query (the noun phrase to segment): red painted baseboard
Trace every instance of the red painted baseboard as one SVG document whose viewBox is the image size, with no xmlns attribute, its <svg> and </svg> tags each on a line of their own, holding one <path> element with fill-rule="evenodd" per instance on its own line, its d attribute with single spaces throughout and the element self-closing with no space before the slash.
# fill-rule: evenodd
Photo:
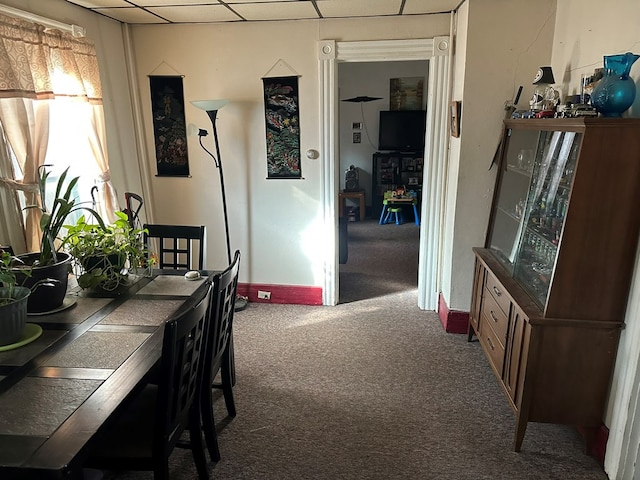
<svg viewBox="0 0 640 480">
<path fill-rule="evenodd" d="M 594 432 L 588 432 L 584 428 L 578 427 L 579 433 L 587 440 L 587 453 L 597 459 L 601 465 L 604 465 L 604 461 L 606 452 L 606 447 L 610 430 L 603 424 Z"/>
<path fill-rule="evenodd" d="M 469 320 L 469 313 L 461 311 L 449 310 L 442 294 L 440 292 L 439 297 L 438 314 L 444 328 L 447 333 L 453 333 L 466 334 L 468 330 Z"/>
<path fill-rule="evenodd" d="M 322 305 L 322 287 L 293 286 L 266 284 L 239 284 L 237 293 L 248 298 L 249 302 L 262 303 L 288 304 L 307 305 Z M 270 299 L 258 298 L 258 291 L 266 292 L 270 292 Z"/>
</svg>

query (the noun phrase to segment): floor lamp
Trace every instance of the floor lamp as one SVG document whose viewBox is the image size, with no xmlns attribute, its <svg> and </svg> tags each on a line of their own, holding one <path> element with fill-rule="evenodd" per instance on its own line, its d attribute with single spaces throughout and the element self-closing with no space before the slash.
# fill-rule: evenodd
<svg viewBox="0 0 640 480">
<path fill-rule="evenodd" d="M 203 129 L 199 129 L 198 135 L 200 145 L 205 152 L 211 156 L 219 173 L 221 189 L 227 253 L 229 266 L 232 260 L 230 242 L 229 227 L 225 187 L 223 169 L 220 152 L 216 125 L 217 111 L 229 102 L 225 99 L 218 99 L 216 100 L 209 100 L 191 101 L 192 105 L 205 111 L 209 117 L 212 123 L 214 140 L 216 155 L 214 155 L 202 144 L 202 137 L 207 136 L 208 132 Z M 236 296 L 235 309 L 237 311 L 246 308 L 246 301 L 243 296 Z"/>
</svg>

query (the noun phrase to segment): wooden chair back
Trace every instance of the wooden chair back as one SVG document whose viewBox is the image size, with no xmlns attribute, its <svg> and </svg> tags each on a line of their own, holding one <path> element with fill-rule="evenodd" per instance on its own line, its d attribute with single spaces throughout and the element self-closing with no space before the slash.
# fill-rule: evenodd
<svg viewBox="0 0 640 480">
<path fill-rule="evenodd" d="M 162 269 L 202 270 L 204 266 L 205 234 L 205 226 L 145 224 L 144 242 L 148 247 L 150 252 L 156 252 L 158 256 L 158 266 Z M 157 251 L 151 243 L 150 239 L 157 239 Z"/>
<path fill-rule="evenodd" d="M 235 416 L 235 405 L 233 400 L 231 370 L 232 353 L 231 340 L 235 301 L 237 292 L 240 258 L 240 252 L 236 250 L 232 263 L 221 273 L 216 274 L 211 277 L 212 289 L 208 317 L 205 360 L 203 364 L 203 387 L 201 391 L 201 403 L 203 430 L 211 458 L 216 462 L 220 458 L 213 414 L 212 388 L 217 374 L 221 373 L 221 385 L 227 410 L 231 416 Z"/>
</svg>

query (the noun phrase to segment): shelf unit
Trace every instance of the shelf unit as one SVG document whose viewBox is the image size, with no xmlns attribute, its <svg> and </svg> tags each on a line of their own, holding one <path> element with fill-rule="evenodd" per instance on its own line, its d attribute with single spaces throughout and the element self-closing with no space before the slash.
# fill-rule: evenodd
<svg viewBox="0 0 640 480">
<path fill-rule="evenodd" d="M 399 187 L 403 187 L 408 191 L 413 190 L 416 194 L 419 206 L 421 201 L 424 161 L 423 152 L 375 152 L 373 156 L 372 183 L 372 217 L 376 218 L 380 216 L 383 207 L 384 191 L 393 190 Z M 413 212 L 408 209 L 405 213 L 407 221 L 412 221 Z"/>
<path fill-rule="evenodd" d="M 473 249 L 476 258 L 468 340 L 476 336 L 516 415 L 515 450 L 521 450 L 527 423 L 531 421 L 577 425 L 594 434 L 602 422 L 633 270 L 640 226 L 640 119 L 574 119 L 506 120 L 496 184 L 485 247 Z"/>
</svg>

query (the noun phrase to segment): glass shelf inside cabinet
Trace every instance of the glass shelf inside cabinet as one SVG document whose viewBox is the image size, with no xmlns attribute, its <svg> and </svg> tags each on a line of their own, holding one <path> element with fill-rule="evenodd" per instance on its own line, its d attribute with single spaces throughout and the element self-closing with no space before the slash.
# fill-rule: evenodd
<svg viewBox="0 0 640 480">
<path fill-rule="evenodd" d="M 539 133 L 535 131 L 526 130 L 526 131 L 511 130 L 507 137 L 507 142 L 502 165 L 503 171 L 499 180 L 497 196 L 493 208 L 491 229 L 489 233 L 488 245 L 509 271 L 513 274 L 513 265 L 522 229 L 527 198 L 534 166 Z"/>
<path fill-rule="evenodd" d="M 545 304 L 560 242 L 575 169 L 581 134 L 575 132 L 512 130 L 503 161 L 504 171 L 500 182 L 489 245 L 514 277 L 543 308 Z"/>
<path fill-rule="evenodd" d="M 514 276 L 530 293 L 541 306 L 545 305 L 561 239 L 573 181 L 581 134 L 575 132 L 545 131 L 540 133 L 540 139 L 538 147 L 539 156 L 534 164 L 524 215 L 523 230 L 521 234 L 515 260 Z"/>
</svg>

